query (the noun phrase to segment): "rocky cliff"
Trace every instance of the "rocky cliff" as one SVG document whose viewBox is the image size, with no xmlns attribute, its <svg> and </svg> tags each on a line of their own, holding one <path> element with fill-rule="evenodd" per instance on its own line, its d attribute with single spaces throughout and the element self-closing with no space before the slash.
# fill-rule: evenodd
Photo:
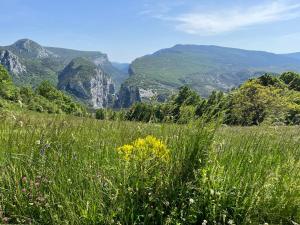
<svg viewBox="0 0 300 225">
<path fill-rule="evenodd" d="M 20 55 L 24 56 L 22 57 L 33 58 L 37 58 L 39 59 L 51 57 L 58 57 L 57 55 L 43 47 L 37 43 L 31 40 L 27 39 L 23 39 L 19 40 L 10 46 L 8 46 L 8 48 Z"/>
<path fill-rule="evenodd" d="M 77 98 L 77 99 L 86 103 L 93 108 L 103 108 L 108 107 L 113 105 L 114 100 L 115 86 L 112 80 L 102 69 L 98 67 L 92 62 L 84 58 L 76 58 L 71 61 L 59 75 L 58 80 L 58 88 L 67 92 Z"/>
<path fill-rule="evenodd" d="M 7 69 L 9 73 L 12 73 L 18 76 L 24 73 L 26 73 L 26 67 L 20 63 L 18 56 L 17 56 L 10 51 L 8 50 L 1 50 L 0 53 L 0 64 L 1 64 Z"/>
<path fill-rule="evenodd" d="M 12 77 L 15 84 L 23 86 L 30 86 L 37 87 L 42 81 L 47 80 L 56 85 L 90 106 L 94 108 L 100 108 L 113 106 L 115 89 L 120 87 L 121 83 L 127 78 L 128 74 L 122 72 L 113 66 L 109 60 L 107 55 L 98 51 L 81 51 L 63 48 L 45 47 L 29 39 L 21 39 L 11 45 L 0 47 L 0 63 L 8 70 Z M 58 75 L 60 78 L 58 82 Z"/>
<path fill-rule="evenodd" d="M 114 107 L 117 108 L 128 108 L 132 105 L 137 102 L 141 102 L 141 98 L 140 93 L 138 88 L 133 86 L 129 86 L 125 83 L 123 83 L 117 95 L 116 102 L 115 100 Z"/>
</svg>

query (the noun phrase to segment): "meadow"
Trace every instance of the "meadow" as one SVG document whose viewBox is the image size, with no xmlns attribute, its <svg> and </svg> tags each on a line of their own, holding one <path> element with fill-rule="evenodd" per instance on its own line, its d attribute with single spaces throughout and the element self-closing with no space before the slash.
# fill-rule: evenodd
<svg viewBox="0 0 300 225">
<path fill-rule="evenodd" d="M 295 225 L 300 222 L 300 126 L 227 127 L 214 123 L 205 123 L 200 120 L 187 125 L 167 124 L 158 124 L 116 121 L 101 121 L 93 119 L 61 115 L 51 115 L 28 113 L 7 113 L 1 113 L 0 124 L 0 219 L 3 223 L 26 224 L 163 224 L 287 224 Z"/>
</svg>

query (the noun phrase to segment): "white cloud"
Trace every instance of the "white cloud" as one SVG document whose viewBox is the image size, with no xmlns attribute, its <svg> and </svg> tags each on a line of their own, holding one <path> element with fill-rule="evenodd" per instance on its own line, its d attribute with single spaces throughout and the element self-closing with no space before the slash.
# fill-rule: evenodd
<svg viewBox="0 0 300 225">
<path fill-rule="evenodd" d="M 244 28 L 256 25 L 265 24 L 278 21 L 288 20 L 300 17 L 300 3 L 298 2 L 286 0 L 278 0 L 246 8 L 240 7 L 219 10 L 212 12 L 202 12 L 196 11 L 188 12 L 172 16 L 166 16 L 159 18 L 175 23 L 176 29 L 190 34 L 211 35 L 238 30 Z"/>
</svg>

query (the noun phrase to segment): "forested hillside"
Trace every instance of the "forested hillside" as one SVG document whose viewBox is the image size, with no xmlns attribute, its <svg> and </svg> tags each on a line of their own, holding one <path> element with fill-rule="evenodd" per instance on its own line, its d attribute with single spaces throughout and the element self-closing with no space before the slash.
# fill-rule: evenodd
<svg viewBox="0 0 300 225">
<path fill-rule="evenodd" d="M 131 107 L 125 116 L 129 120 L 143 121 L 187 123 L 201 117 L 206 117 L 208 121 L 220 116 L 223 118 L 223 122 L 230 125 L 248 125 L 271 124 L 300 124 L 300 75 L 292 72 L 286 72 L 278 76 L 266 74 L 258 78 L 248 80 L 238 88 L 234 89 L 230 93 L 214 92 L 206 99 L 201 98 L 196 92 L 186 86 L 181 88 L 178 94 L 173 96 L 168 102 L 162 104 L 138 103 Z"/>
<path fill-rule="evenodd" d="M 18 87 L 13 84 L 11 77 L 1 64 L 0 66 L 0 110 L 9 110 L 13 111 L 30 110 L 40 112 L 54 113 L 58 114 L 63 113 L 77 115 L 84 115 L 86 112 L 85 108 L 68 96 L 62 92 L 58 90 L 48 81 L 42 82 L 35 90 L 30 87 Z"/>
</svg>

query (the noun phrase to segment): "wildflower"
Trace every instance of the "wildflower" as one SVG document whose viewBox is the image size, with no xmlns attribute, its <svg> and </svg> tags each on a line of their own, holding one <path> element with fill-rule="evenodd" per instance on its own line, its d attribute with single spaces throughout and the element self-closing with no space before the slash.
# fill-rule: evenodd
<svg viewBox="0 0 300 225">
<path fill-rule="evenodd" d="M 26 176 L 22 176 L 22 182 L 25 183 L 27 182 L 27 177 Z"/>
<path fill-rule="evenodd" d="M 139 138 L 130 144 L 127 144 L 118 148 L 117 150 L 124 158 L 127 161 L 133 158 L 134 158 L 141 161 L 143 160 L 150 159 L 158 159 L 167 162 L 169 159 L 169 151 L 164 143 L 160 140 L 152 136 L 148 136 L 145 138 Z"/>
<path fill-rule="evenodd" d="M 233 220 L 229 220 L 228 223 L 230 225 L 234 225 L 234 221 Z"/>
<path fill-rule="evenodd" d="M 36 142 L 37 145 L 40 145 L 41 143 L 40 139 L 39 141 L 38 139 Z"/>
<path fill-rule="evenodd" d="M 46 199 L 43 197 L 37 197 L 37 200 L 36 198 L 37 202 L 41 202 L 39 203 L 45 202 Z"/>
<path fill-rule="evenodd" d="M 207 220 L 203 220 L 202 225 L 207 225 L 208 221 L 207 223 Z"/>
<path fill-rule="evenodd" d="M 22 193 L 26 193 L 26 189 L 24 188 L 20 191 L 22 191 Z"/>
<path fill-rule="evenodd" d="M 131 155 L 134 148 L 134 147 L 133 145 L 129 145 L 127 144 L 123 146 L 118 148 L 117 151 L 118 149 L 119 153 L 124 154 L 124 158 L 127 160 L 129 160 L 130 155 Z"/>
<path fill-rule="evenodd" d="M 19 100 L 18 99 L 18 103 L 21 108 L 23 107 L 23 103 Z"/>
<path fill-rule="evenodd" d="M 6 224 L 9 222 L 9 218 L 7 217 L 3 217 L 5 218 L 2 218 L 3 223 Z"/>
<path fill-rule="evenodd" d="M 22 127 L 23 127 L 23 121 L 19 121 L 19 126 Z"/>
<path fill-rule="evenodd" d="M 195 202 L 194 199 L 190 198 L 189 201 L 190 204 L 193 204 Z"/>
</svg>

